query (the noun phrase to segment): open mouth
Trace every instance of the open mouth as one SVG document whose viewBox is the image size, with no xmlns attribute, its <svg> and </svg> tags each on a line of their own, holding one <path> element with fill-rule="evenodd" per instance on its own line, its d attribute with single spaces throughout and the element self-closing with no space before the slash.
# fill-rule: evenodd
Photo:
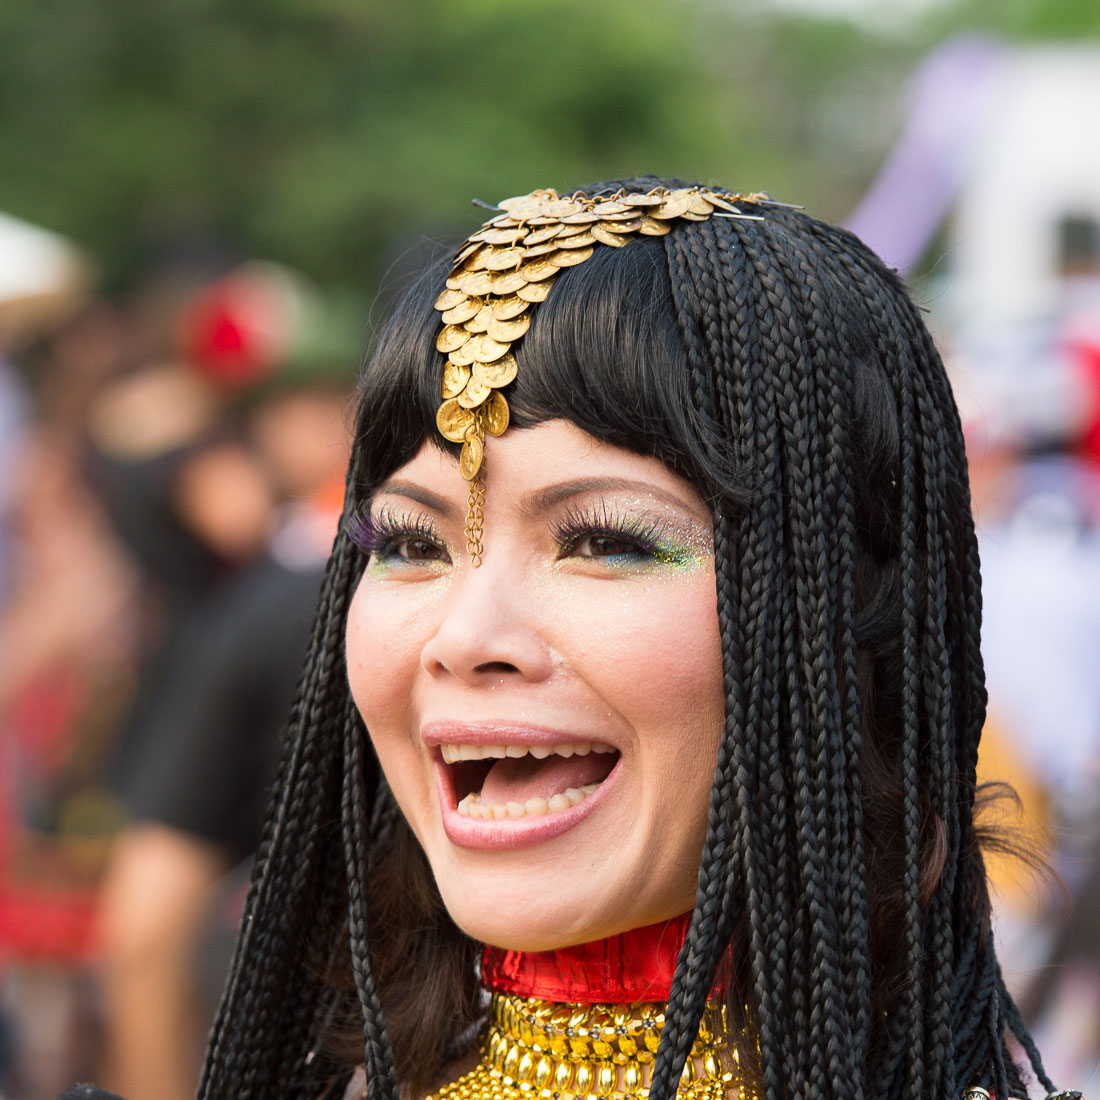
<svg viewBox="0 0 1100 1100">
<path fill-rule="evenodd" d="M 465 817 L 487 819 L 520 818 L 558 813 L 577 805 L 596 790 L 616 767 L 620 753 L 610 745 L 599 742 L 570 742 L 556 745 L 477 745 L 444 743 L 439 746 L 444 764 L 448 767 L 459 814 Z"/>
</svg>

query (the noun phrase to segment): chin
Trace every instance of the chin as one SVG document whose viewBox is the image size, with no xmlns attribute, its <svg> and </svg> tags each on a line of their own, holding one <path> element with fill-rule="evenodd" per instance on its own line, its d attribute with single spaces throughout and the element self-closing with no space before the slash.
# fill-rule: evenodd
<svg viewBox="0 0 1100 1100">
<path fill-rule="evenodd" d="M 695 896 L 687 891 L 682 898 L 669 899 L 667 904 L 642 907 L 632 903 L 637 897 L 600 897 L 584 892 L 569 897 L 562 889 L 562 878 L 557 878 L 556 885 L 538 886 L 501 892 L 487 886 L 479 888 L 466 880 L 451 887 L 440 885 L 441 895 L 449 914 L 462 931 L 479 942 L 506 950 L 532 952 L 548 951 L 603 939 L 626 931 L 676 917 L 692 908 Z M 600 873 L 588 871 L 588 875 L 595 877 Z"/>
<path fill-rule="evenodd" d="M 458 898 L 443 893 L 444 903 L 452 918 L 462 931 L 479 942 L 506 950 L 531 952 L 546 951 L 603 938 L 617 930 L 599 920 L 593 920 L 590 913 L 584 920 L 576 921 L 576 910 L 562 899 L 557 904 L 545 905 L 534 899 L 498 899 L 464 890 Z"/>
</svg>

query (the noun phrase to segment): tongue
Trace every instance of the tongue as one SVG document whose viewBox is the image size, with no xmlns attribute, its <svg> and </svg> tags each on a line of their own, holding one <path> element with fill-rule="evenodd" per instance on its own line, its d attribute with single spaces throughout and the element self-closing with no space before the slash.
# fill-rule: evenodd
<svg viewBox="0 0 1100 1100">
<path fill-rule="evenodd" d="M 552 755 L 541 761 L 531 756 L 502 759 L 496 762 L 488 772 L 480 793 L 482 802 L 498 805 L 511 801 L 522 803 L 532 798 L 547 799 L 572 787 L 577 788 L 606 779 L 618 757 L 609 753 L 591 753 L 583 756 L 564 757 Z"/>
</svg>

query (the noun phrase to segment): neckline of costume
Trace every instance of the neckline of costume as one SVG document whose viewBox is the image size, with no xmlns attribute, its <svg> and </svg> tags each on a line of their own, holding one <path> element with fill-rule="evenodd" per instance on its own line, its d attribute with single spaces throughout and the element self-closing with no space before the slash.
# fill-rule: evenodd
<svg viewBox="0 0 1100 1100">
<path fill-rule="evenodd" d="M 669 999 L 677 957 L 685 939 L 691 917 L 690 912 L 671 919 L 628 931 L 600 940 L 544 952 L 513 951 L 487 946 L 482 950 L 481 984 L 488 990 L 547 1001 L 593 1004 L 604 1003 L 665 1002 Z"/>
</svg>

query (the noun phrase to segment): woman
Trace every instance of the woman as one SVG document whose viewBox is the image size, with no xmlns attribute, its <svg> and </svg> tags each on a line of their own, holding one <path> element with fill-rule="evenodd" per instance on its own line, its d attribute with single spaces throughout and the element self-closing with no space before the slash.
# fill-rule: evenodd
<svg viewBox="0 0 1100 1100">
<path fill-rule="evenodd" d="M 701 1096 L 942 1098 L 1027 1093 L 1009 1043 L 1014 1036 L 1044 1089 L 1053 1090 L 999 975 L 973 815 L 976 747 L 984 713 L 978 570 L 959 423 L 939 356 L 899 280 L 852 236 L 769 199 L 645 178 L 508 200 L 447 264 L 427 273 L 400 304 L 365 372 L 346 506 L 227 993 L 211 1040 L 203 1097 L 341 1095 L 352 1067 L 361 1067 L 347 1095 L 468 1097 Z"/>
</svg>

